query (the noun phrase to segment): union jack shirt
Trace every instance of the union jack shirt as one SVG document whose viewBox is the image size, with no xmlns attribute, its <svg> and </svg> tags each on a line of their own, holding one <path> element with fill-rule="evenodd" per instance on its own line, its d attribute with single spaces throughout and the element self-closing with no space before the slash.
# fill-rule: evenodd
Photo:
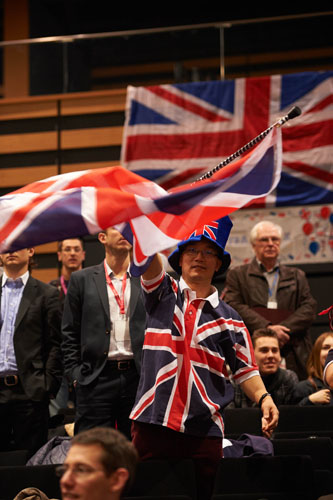
<svg viewBox="0 0 333 500">
<path fill-rule="evenodd" d="M 219 299 L 217 289 L 206 299 L 196 297 L 195 292 L 190 289 L 182 278 L 179 282 L 163 271 L 159 277 L 149 281 L 142 281 L 147 318 L 147 325 L 144 342 L 141 375 L 135 403 L 130 416 L 132 420 L 168 427 L 176 431 L 198 436 L 209 436 L 222 437 L 224 432 L 222 411 L 234 397 L 234 391 L 228 375 L 231 370 L 235 383 L 240 383 L 259 373 L 254 357 L 250 336 L 242 320 L 235 310 Z"/>
</svg>

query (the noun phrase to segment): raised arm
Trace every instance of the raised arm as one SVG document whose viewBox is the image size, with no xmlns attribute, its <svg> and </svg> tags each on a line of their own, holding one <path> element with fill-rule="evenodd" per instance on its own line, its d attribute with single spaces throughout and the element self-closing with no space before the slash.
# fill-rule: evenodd
<svg viewBox="0 0 333 500">
<path fill-rule="evenodd" d="M 160 275 L 163 270 L 163 265 L 162 260 L 159 254 L 155 254 L 149 266 L 146 271 L 142 274 L 142 278 L 147 281 L 151 280 Z"/>
</svg>

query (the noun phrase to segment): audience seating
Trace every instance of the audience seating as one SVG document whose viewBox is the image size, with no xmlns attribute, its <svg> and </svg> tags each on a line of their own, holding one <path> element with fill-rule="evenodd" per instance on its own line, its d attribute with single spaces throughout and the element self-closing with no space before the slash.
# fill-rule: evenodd
<svg viewBox="0 0 333 500">
<path fill-rule="evenodd" d="M 283 438 L 299 438 L 312 436 L 325 437 L 329 437 L 333 438 L 333 428 L 332 424 L 333 420 L 333 406 L 307 406 L 303 407 L 297 406 L 287 405 L 279 407 L 279 423 L 274 435 L 274 439 Z"/>
<path fill-rule="evenodd" d="M 194 466 L 192 460 L 183 459 L 185 460 L 151 460 L 139 463 L 133 484 L 129 492 L 125 493 L 125 499 L 132 500 L 139 498 L 149 497 L 150 500 L 155 497 L 161 499 L 165 497 L 169 499 L 173 498 L 181 500 L 189 499 L 196 500 L 196 488 Z"/>
<path fill-rule="evenodd" d="M 192 500 L 192 497 L 191 497 L 184 495 L 169 495 L 165 496 L 160 494 L 156 494 L 158 495 L 146 496 L 125 497 L 123 497 L 123 500 Z"/>
<path fill-rule="evenodd" d="M 274 438 L 302 438 L 311 436 L 326 437 L 333 438 L 333 406 L 310 406 L 302 407 L 294 405 L 279 406 L 279 423 L 274 433 Z M 255 408 L 228 408 L 224 412 L 225 438 L 236 439 L 242 434 L 245 433 L 256 435 L 262 435 L 261 428 L 261 409 Z"/>
<path fill-rule="evenodd" d="M 307 456 L 266 456 L 263 457 L 227 458 L 221 459 L 216 477 L 213 495 L 212 499 L 227 500 L 234 498 L 244 498 L 293 500 L 296 498 L 302 498 L 302 500 L 318 500 L 315 496 L 315 486 L 312 462 L 311 458 Z"/>
<path fill-rule="evenodd" d="M 11 450 L 13 451 L 0 452 L 0 466 L 6 466 L 25 465 L 28 459 L 28 450 Z"/>
<path fill-rule="evenodd" d="M 55 465 L 27 466 L 21 465 L 23 466 L 0 466 L 0 500 L 11 500 L 22 490 L 28 487 L 34 487 L 39 489 L 45 493 L 50 498 L 61 498 L 59 483 L 59 479 L 55 473 Z"/>
<path fill-rule="evenodd" d="M 220 462 L 213 493 L 212 500 L 299 500 L 318 500 L 318 498 L 332 493 L 333 479 L 333 407 L 309 407 L 283 406 L 279 408 L 280 414 L 279 424 L 273 436 L 274 456 L 262 456 L 235 458 L 224 458 Z M 197 498 L 194 465 L 191 460 L 150 460 L 139 464 L 134 482 L 129 491 L 125 493 L 124 500 L 207 500 Z M 0 500 L 12 500 L 22 489 L 33 486 L 43 491 L 50 498 L 61 498 L 58 478 L 55 474 L 55 465 L 25 466 L 27 455 L 25 450 L 0 453 Z M 245 433 L 261 436 L 261 411 L 257 407 L 247 409 L 225 409 L 225 433 L 227 438 L 234 439 Z"/>
<path fill-rule="evenodd" d="M 271 492 L 264 495 L 258 493 L 224 494 L 219 494 L 211 496 L 211 500 L 304 500 L 304 496 L 303 493 L 294 493 L 287 495 L 287 497 L 285 493 L 271 493 Z M 314 500 L 318 500 L 316 497 Z"/>
<path fill-rule="evenodd" d="M 235 408 L 225 409 L 223 416 L 224 420 L 225 437 L 231 439 L 236 439 L 240 437 L 244 433 L 262 436 L 261 425 L 261 416 L 262 418 L 261 409 L 254 407 L 252 408 Z"/>
<path fill-rule="evenodd" d="M 272 440 L 275 455 L 292 455 L 299 454 L 311 456 L 314 472 L 314 476 L 316 493 L 318 496 L 325 495 L 332 493 L 333 489 L 333 441 L 328 437 L 306 437 L 308 438 L 294 439 L 274 439 Z"/>
<path fill-rule="evenodd" d="M 284 455 L 299 454 L 311 456 L 315 470 L 329 470 L 333 472 L 333 443 L 331 439 L 327 437 L 308 437 L 310 438 L 284 439 L 273 439 L 272 441 L 275 455 Z"/>
</svg>

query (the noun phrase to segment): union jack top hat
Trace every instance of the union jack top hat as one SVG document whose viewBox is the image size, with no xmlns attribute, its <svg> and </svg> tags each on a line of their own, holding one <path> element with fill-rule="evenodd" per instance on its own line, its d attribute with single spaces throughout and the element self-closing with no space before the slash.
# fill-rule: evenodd
<svg viewBox="0 0 333 500">
<path fill-rule="evenodd" d="M 220 276 L 226 271 L 230 264 L 231 258 L 229 253 L 225 249 L 226 244 L 233 224 L 228 216 L 226 216 L 216 221 L 213 221 L 196 229 L 188 238 L 180 242 L 175 250 L 171 254 L 168 259 L 170 266 L 181 276 L 181 268 L 179 264 L 180 255 L 188 243 L 201 241 L 204 237 L 206 239 L 215 245 L 218 251 L 218 255 L 222 262 L 221 266 L 217 272 L 215 272 L 214 277 Z"/>
</svg>

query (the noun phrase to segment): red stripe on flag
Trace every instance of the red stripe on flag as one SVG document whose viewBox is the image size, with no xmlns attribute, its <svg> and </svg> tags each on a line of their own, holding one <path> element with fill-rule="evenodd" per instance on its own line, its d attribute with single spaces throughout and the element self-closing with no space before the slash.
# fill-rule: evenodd
<svg viewBox="0 0 333 500">
<path fill-rule="evenodd" d="M 295 151 L 295 144 L 297 141 L 297 147 L 298 151 L 310 150 L 314 148 L 320 148 L 324 146 L 332 146 L 332 140 L 333 120 L 327 120 L 300 126 L 296 126 L 283 129 L 282 133 L 283 141 L 283 152 L 291 152 Z"/>
<path fill-rule="evenodd" d="M 253 79 L 250 78 L 246 79 L 244 115 L 244 134 L 242 138 L 243 140 L 239 142 L 235 149 L 239 148 L 241 144 L 247 143 L 249 141 L 259 133 L 270 125 L 270 117 L 269 113 L 271 96 L 270 97 L 271 87 L 271 77 L 263 77 L 259 78 Z"/>
<path fill-rule="evenodd" d="M 151 403 L 154 399 L 156 394 L 155 390 L 152 395 L 148 398 L 144 400 L 144 401 L 141 405 L 135 412 L 135 413 L 131 414 L 131 419 L 136 419 Z M 172 377 L 177 373 L 177 367 L 176 367 L 163 374 L 159 377 L 157 379 L 154 387 L 156 388 L 162 383 L 166 380 L 171 378 Z"/>
<path fill-rule="evenodd" d="M 320 102 L 308 110 L 307 109 L 307 113 L 317 112 L 320 111 L 333 104 L 333 95 L 331 94 L 326 97 L 326 98 L 321 100 Z"/>
<path fill-rule="evenodd" d="M 162 180 L 159 184 L 163 189 L 168 190 L 180 185 L 194 177 L 199 177 L 201 176 L 203 172 L 207 171 L 207 166 L 203 166 L 205 167 L 197 168 L 190 168 L 180 172 L 179 173 L 172 176 L 173 177 L 164 181 Z"/>
<path fill-rule="evenodd" d="M 30 202 L 16 210 L 6 223 L 0 230 L 0 241 L 3 242 L 17 227 L 27 216 L 30 211 L 32 210 L 46 199 L 53 195 L 53 193 L 44 193 L 35 198 Z"/>
<path fill-rule="evenodd" d="M 309 165 L 307 165 L 301 162 L 284 162 L 283 165 L 288 167 L 289 168 L 307 175 L 312 177 L 316 179 L 319 179 L 327 183 L 333 183 L 333 173 L 325 171 Z"/>
<path fill-rule="evenodd" d="M 233 153 L 239 146 L 242 142 L 244 135 L 241 131 L 224 131 L 226 132 L 186 134 L 143 134 L 135 136 L 130 136 L 127 138 L 126 155 L 125 162 L 152 159 L 170 160 L 196 158 L 225 157 Z M 204 143 L 206 147 L 198 149 L 198 145 Z"/>
</svg>

